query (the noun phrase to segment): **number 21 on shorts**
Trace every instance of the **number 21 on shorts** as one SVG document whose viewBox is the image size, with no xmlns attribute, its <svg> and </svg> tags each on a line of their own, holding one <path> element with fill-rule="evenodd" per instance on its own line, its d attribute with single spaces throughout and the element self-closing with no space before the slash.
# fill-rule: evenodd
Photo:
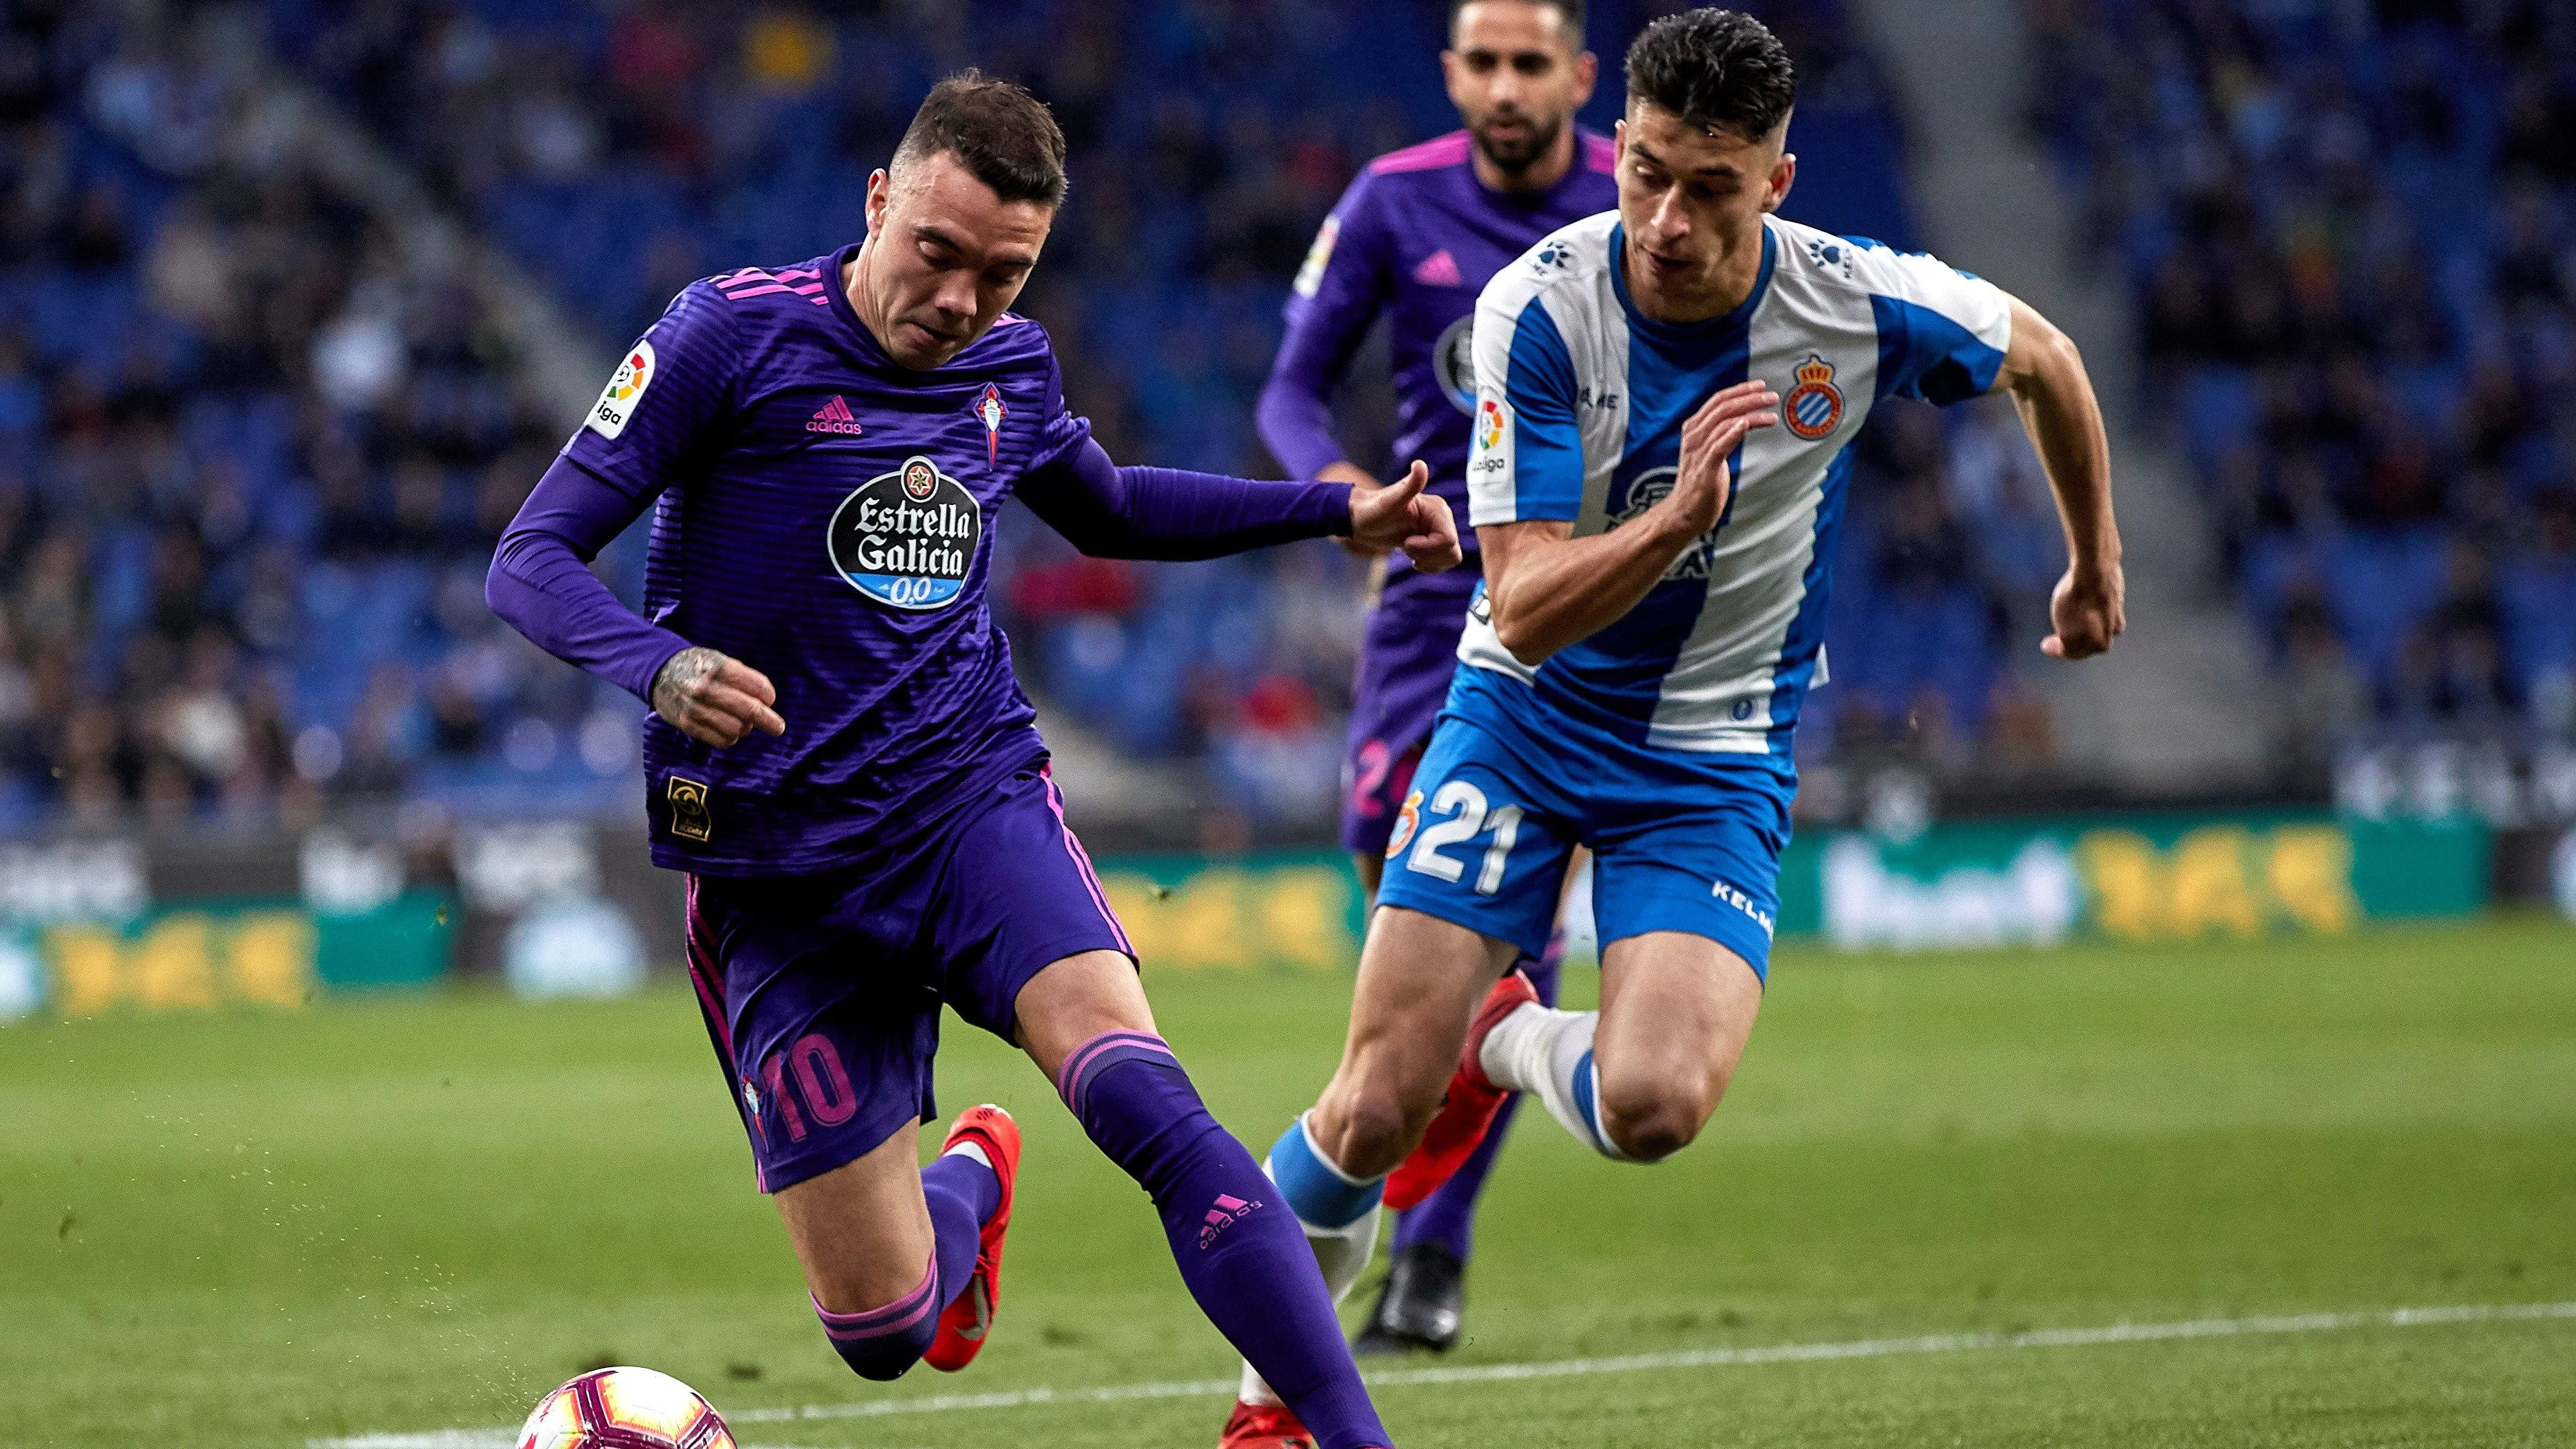
<svg viewBox="0 0 2576 1449">
<path fill-rule="evenodd" d="M 1468 868 L 1466 862 L 1442 853 L 1447 846 L 1463 846 L 1490 832 L 1491 844 L 1486 848 L 1473 887 L 1479 895 L 1492 896 L 1499 890 L 1525 812 L 1514 804 L 1490 809 L 1485 793 L 1472 783 L 1454 779 L 1443 784 L 1430 801 L 1428 814 L 1436 819 L 1423 828 L 1406 861 L 1407 869 L 1451 883 L 1460 882 Z"/>
</svg>

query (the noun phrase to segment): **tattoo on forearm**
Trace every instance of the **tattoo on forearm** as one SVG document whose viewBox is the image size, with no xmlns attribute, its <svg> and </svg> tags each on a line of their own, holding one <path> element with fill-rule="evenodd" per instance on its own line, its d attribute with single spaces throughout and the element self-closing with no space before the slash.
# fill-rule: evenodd
<svg viewBox="0 0 2576 1449">
<path fill-rule="evenodd" d="M 651 692 L 654 709 L 676 724 L 687 711 L 690 691 L 719 668 L 725 656 L 713 648 L 692 647 L 681 650 L 665 663 L 655 677 Z"/>
</svg>

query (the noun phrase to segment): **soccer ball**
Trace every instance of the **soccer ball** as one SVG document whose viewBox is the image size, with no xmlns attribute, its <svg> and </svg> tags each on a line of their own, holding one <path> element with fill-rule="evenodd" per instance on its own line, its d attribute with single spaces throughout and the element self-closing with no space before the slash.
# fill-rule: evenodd
<svg viewBox="0 0 2576 1449">
<path fill-rule="evenodd" d="M 519 1449 L 734 1449 L 734 1440 L 720 1416 L 707 1401 L 682 1382 L 648 1368 L 612 1367 L 585 1373 L 550 1392 L 529 1417 L 519 1439 Z"/>
</svg>

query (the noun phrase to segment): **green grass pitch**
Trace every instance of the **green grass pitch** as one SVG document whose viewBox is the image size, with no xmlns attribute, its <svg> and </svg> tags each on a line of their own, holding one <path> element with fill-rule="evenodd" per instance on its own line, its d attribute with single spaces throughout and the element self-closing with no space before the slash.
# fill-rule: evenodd
<svg viewBox="0 0 2576 1449">
<path fill-rule="evenodd" d="M 970 1372 L 871 1387 L 841 1369 L 812 1320 L 684 990 L 616 1002 L 528 1007 L 483 992 L 324 1004 L 306 1012 L 19 1025 L 0 1032 L 0 1376 L 20 1444 L 301 1447 L 318 1438 L 511 1425 L 555 1381 L 604 1360 L 673 1371 L 737 1414 L 746 1443 L 789 1446 L 1212 1445 L 1222 1395 L 782 1421 L 759 1409 L 1230 1378 L 1233 1357 L 1187 1302 L 1142 1195 L 1092 1151 L 1026 1061 L 952 1020 L 940 1076 L 944 1103 L 1001 1100 L 1028 1126 L 1029 1152 L 995 1340 Z M 1594 1160 L 1540 1114 L 1526 1114 L 1488 1199 L 1459 1365 L 2429 1305 L 2576 1301 L 2576 929 L 2535 919 L 2321 941 L 1892 958 L 1786 951 L 1735 1093 L 1700 1144 L 1660 1170 Z M 2558 1318 L 1686 1367 L 1585 1377 L 1384 1387 L 1378 1401 L 1405 1447 L 1732 1445 L 2538 1446 L 2576 1443 L 2576 1319 Z M 1349 986 L 1343 976 L 1185 976 L 1148 972 L 1163 1024 L 1222 1118 L 1258 1150 L 1321 1085 L 1338 1047 Z"/>
</svg>

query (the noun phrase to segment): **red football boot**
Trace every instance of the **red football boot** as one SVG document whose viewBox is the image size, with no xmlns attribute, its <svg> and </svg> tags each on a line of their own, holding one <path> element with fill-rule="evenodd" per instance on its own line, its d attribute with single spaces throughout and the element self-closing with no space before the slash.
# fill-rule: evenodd
<svg viewBox="0 0 2576 1449">
<path fill-rule="evenodd" d="M 968 1140 L 982 1148 L 999 1182 L 1000 1198 L 996 1212 L 982 1225 L 978 1257 L 968 1287 L 941 1312 L 934 1339 L 922 1358 L 933 1368 L 947 1373 L 964 1369 L 978 1353 L 989 1331 L 998 1298 L 998 1276 L 1012 1207 L 1017 1166 L 1021 1151 L 1021 1134 L 1013 1119 L 1002 1107 L 986 1104 L 967 1109 L 951 1124 L 942 1152 Z"/>
<path fill-rule="evenodd" d="M 1472 1021 L 1457 1068 L 1420 1144 L 1387 1179 L 1382 1197 L 1385 1205 L 1400 1212 L 1418 1205 L 1454 1175 L 1484 1139 L 1511 1091 L 1494 1084 L 1481 1069 L 1480 1052 L 1492 1029 L 1522 1006 L 1539 1002 L 1536 989 L 1526 975 L 1516 968 L 1499 979 Z"/>
<path fill-rule="evenodd" d="M 1263 1406 L 1238 1401 L 1221 1434 L 1219 1449 L 1315 1449 L 1315 1439 L 1294 1414 L 1284 1406 Z"/>
</svg>

